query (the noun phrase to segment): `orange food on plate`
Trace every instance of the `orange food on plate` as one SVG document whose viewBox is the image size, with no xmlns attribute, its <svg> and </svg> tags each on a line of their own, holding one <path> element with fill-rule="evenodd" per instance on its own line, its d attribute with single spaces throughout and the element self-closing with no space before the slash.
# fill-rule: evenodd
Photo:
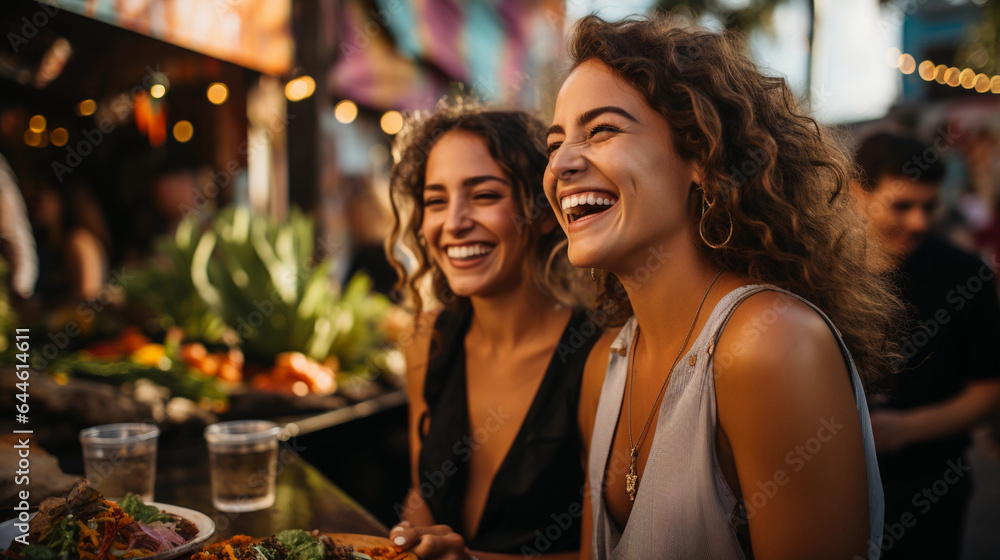
<svg viewBox="0 0 1000 560">
<path fill-rule="evenodd" d="M 377 546 L 375 547 L 357 547 L 356 550 L 361 553 L 370 556 L 374 560 L 394 560 L 403 554 L 390 547 L 384 546 Z"/>
</svg>

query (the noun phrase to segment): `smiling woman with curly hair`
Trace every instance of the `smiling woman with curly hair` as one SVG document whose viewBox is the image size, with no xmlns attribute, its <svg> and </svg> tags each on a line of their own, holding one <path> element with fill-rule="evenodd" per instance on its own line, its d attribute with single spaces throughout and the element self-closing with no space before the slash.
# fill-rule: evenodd
<svg viewBox="0 0 1000 560">
<path fill-rule="evenodd" d="M 580 273 L 566 259 L 564 237 L 541 189 L 547 162 L 543 143 L 544 125 L 526 112 L 490 110 L 465 105 L 441 110 L 414 124 L 396 143 L 397 158 L 390 185 L 395 223 L 386 245 L 392 256 L 400 245 L 414 256 L 408 267 L 394 258 L 402 287 L 412 298 L 416 321 L 405 344 L 410 428 L 412 488 L 400 510 L 402 521 L 389 533 L 395 544 L 425 559 L 466 559 L 471 551 L 482 560 L 521 558 L 528 549 L 549 558 L 576 559 L 583 534 L 590 535 L 579 516 L 565 513 L 582 509 L 584 427 L 577 420 L 584 363 L 603 331 L 575 301 L 573 275 Z M 432 293 L 420 298 L 421 283 L 431 283 Z M 542 546 L 538 534 L 550 535 Z"/>
<path fill-rule="evenodd" d="M 599 270 L 605 307 L 625 323 L 606 363 L 595 350 L 587 370 L 581 409 L 590 411 L 594 430 L 588 467 L 594 530 L 593 553 L 602 558 L 840 558 L 877 553 L 881 543 L 883 503 L 864 390 L 886 371 L 901 305 L 871 264 L 875 260 L 848 195 L 851 166 L 824 129 L 798 111 L 784 79 L 764 75 L 749 58 L 740 35 L 715 33 L 660 18 L 607 22 L 591 15 L 580 22 L 570 44 L 574 65 L 559 93 L 547 140 L 550 157 L 544 189 L 569 240 L 568 256 L 574 265 Z"/>
</svg>

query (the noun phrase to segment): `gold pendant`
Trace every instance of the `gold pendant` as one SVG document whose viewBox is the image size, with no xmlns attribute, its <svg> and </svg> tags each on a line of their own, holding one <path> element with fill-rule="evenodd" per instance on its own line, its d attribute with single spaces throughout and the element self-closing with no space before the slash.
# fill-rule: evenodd
<svg viewBox="0 0 1000 560">
<path fill-rule="evenodd" d="M 628 474 L 626 476 L 626 490 L 629 495 L 630 501 L 634 501 L 636 493 L 636 484 L 637 480 L 636 467 L 637 451 L 634 447 L 631 452 L 630 465 Z"/>
</svg>

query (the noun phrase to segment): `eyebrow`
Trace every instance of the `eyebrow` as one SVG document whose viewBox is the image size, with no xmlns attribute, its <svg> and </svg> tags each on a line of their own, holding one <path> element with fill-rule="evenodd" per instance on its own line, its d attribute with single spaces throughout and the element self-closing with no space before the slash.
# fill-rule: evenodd
<svg viewBox="0 0 1000 560">
<path fill-rule="evenodd" d="M 462 182 L 462 187 L 469 188 L 490 181 L 497 181 L 509 187 L 510 183 L 506 179 L 492 175 L 481 175 L 479 176 L 469 177 Z M 424 191 L 444 191 L 447 189 L 441 184 L 436 183 L 425 185 Z"/>
<path fill-rule="evenodd" d="M 625 110 L 616 106 L 603 106 L 586 111 L 578 117 L 577 122 L 578 126 L 584 126 L 595 119 L 599 116 L 605 113 L 612 113 L 620 115 L 628 119 L 633 122 L 638 122 L 637 119 Z M 555 133 L 566 133 L 561 125 L 552 125 L 546 132 L 546 136 Z"/>
</svg>

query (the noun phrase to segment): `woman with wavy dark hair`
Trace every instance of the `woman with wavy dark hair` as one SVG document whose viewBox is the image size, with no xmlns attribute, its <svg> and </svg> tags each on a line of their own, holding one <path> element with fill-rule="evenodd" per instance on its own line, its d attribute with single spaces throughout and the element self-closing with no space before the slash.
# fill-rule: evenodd
<svg viewBox="0 0 1000 560">
<path fill-rule="evenodd" d="M 892 330 L 902 306 L 875 270 L 863 226 L 849 199 L 850 164 L 824 129 L 798 111 L 784 79 L 763 75 L 747 55 L 744 41 L 736 33 L 716 33 L 661 18 L 607 22 L 591 15 L 580 22 L 571 41 L 573 69 L 560 89 L 547 139 L 550 157 L 544 189 L 568 237 L 570 262 L 599 274 L 604 310 L 625 323 L 605 364 L 597 347 L 586 369 L 582 402 L 597 399 L 588 475 L 594 524 L 593 553 L 600 558 L 842 558 L 877 555 L 881 544 L 883 500 L 864 391 L 888 367 Z"/>
<path fill-rule="evenodd" d="M 405 342 L 413 486 L 399 512 L 404 520 L 389 533 L 395 544 L 424 558 L 468 558 L 472 550 L 481 560 L 531 553 L 576 559 L 584 532 L 581 520 L 584 480 L 583 445 L 577 407 L 586 357 L 601 333 L 572 295 L 574 270 L 565 256 L 565 238 L 541 190 L 546 163 L 543 125 L 526 113 L 486 110 L 467 105 L 441 109 L 397 140 L 398 161 L 392 172 L 391 188 L 395 225 L 386 245 L 418 318 Z M 399 244 L 413 255 L 407 267 L 396 258 Z M 431 294 L 420 294 L 429 279 Z M 444 306 L 440 312 L 425 309 Z"/>
</svg>

